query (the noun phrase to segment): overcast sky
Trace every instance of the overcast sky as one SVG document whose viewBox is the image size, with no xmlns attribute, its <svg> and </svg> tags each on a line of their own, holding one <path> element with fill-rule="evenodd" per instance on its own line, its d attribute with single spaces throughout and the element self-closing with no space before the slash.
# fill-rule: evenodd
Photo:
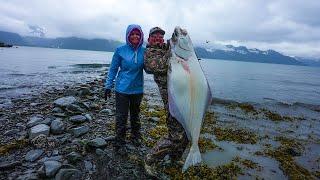
<svg viewBox="0 0 320 180">
<path fill-rule="evenodd" d="M 74 36 L 88 38 L 100 38 L 124 41 L 125 30 L 128 24 L 135 23 L 141 25 L 146 37 L 150 28 L 154 26 L 159 26 L 166 30 L 167 34 L 166 38 L 169 38 L 175 26 L 180 26 L 187 29 L 194 44 L 204 44 L 206 40 L 212 43 L 242 45 L 252 48 L 258 48 L 263 50 L 272 49 L 279 51 L 287 55 L 296 56 L 320 57 L 320 0 L 221 0 L 213 0 L 209 1 L 201 0 L 192 1 L 186 0 L 169 1 L 163 0 L 142 0 L 138 1 L 106 0 L 0 0 L 0 30 L 14 32 L 24 35 L 30 35 L 39 30 L 44 30 L 46 37 L 59 37 Z"/>
</svg>

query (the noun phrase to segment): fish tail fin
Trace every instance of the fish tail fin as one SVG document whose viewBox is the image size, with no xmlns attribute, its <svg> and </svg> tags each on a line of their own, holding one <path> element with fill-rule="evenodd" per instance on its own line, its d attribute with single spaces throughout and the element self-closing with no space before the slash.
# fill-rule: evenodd
<svg viewBox="0 0 320 180">
<path fill-rule="evenodd" d="M 187 170 L 190 166 L 193 166 L 201 162 L 201 156 L 199 148 L 198 143 L 193 143 L 190 149 L 189 153 L 187 157 L 184 165 L 182 171 L 183 169 L 183 172 Z"/>
</svg>

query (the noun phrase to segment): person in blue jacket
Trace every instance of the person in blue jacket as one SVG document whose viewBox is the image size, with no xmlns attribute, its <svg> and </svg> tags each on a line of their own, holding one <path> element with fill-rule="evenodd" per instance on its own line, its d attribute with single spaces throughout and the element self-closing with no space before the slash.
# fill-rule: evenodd
<svg viewBox="0 0 320 180">
<path fill-rule="evenodd" d="M 116 118 L 116 131 L 115 148 L 115 152 L 122 155 L 126 154 L 125 143 L 126 131 L 126 127 L 128 115 L 130 111 L 131 139 L 134 145 L 139 146 L 141 141 L 139 113 L 140 113 L 140 106 L 143 95 L 143 78 L 144 56 L 145 47 L 142 47 L 143 41 L 143 31 L 139 25 L 132 24 L 127 27 L 126 34 L 126 44 L 117 48 L 114 53 L 110 67 L 106 78 L 105 89 L 105 100 L 111 97 L 111 90 L 115 81 Z"/>
</svg>

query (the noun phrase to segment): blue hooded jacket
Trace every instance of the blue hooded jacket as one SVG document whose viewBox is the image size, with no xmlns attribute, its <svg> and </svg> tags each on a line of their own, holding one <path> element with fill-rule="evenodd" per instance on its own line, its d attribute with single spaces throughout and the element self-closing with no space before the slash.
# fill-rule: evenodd
<svg viewBox="0 0 320 180">
<path fill-rule="evenodd" d="M 143 80 L 144 52 L 146 48 L 142 47 L 143 41 L 143 33 L 141 27 L 138 25 L 132 24 L 127 27 L 126 34 L 126 44 L 117 48 L 114 53 L 109 71 L 106 78 L 105 87 L 107 89 L 112 89 L 114 80 L 115 78 L 115 91 L 120 93 L 129 94 L 138 94 L 143 93 Z M 136 49 L 132 45 L 129 41 L 129 35 L 133 29 L 138 29 L 141 34 L 140 42 Z"/>
</svg>

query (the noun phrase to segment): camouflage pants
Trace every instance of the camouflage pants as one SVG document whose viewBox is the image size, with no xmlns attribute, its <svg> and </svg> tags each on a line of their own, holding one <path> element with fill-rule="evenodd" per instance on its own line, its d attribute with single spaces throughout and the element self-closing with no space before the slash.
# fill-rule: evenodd
<svg viewBox="0 0 320 180">
<path fill-rule="evenodd" d="M 169 155 L 172 160 L 175 161 L 180 159 L 183 153 L 189 142 L 186 134 L 184 129 L 180 123 L 173 117 L 168 112 L 167 118 L 168 136 L 164 137 L 160 140 L 157 143 L 150 151 L 147 155 L 145 159 L 146 163 L 150 165 L 157 162 L 158 161 L 162 160 L 166 155 Z"/>
</svg>

